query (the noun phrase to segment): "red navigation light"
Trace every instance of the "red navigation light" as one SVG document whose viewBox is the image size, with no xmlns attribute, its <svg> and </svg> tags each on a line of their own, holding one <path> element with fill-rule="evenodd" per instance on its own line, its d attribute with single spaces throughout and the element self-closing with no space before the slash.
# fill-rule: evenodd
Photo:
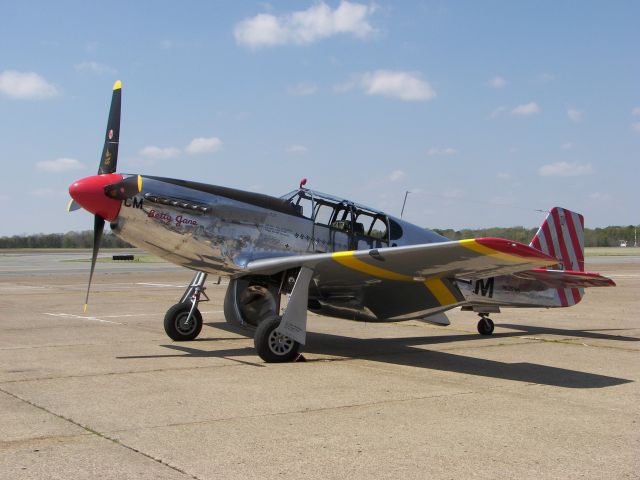
<svg viewBox="0 0 640 480">
<path fill-rule="evenodd" d="M 307 178 L 305 177 L 301 179 L 299 186 L 299 188 L 303 188 L 307 183 Z"/>
</svg>

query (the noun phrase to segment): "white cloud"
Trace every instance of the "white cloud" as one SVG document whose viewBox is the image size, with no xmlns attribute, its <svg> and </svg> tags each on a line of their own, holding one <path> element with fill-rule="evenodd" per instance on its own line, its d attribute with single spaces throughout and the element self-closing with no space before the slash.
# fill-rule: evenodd
<svg viewBox="0 0 640 480">
<path fill-rule="evenodd" d="M 422 79 L 419 74 L 402 71 L 376 70 L 378 71 L 364 73 L 358 79 L 357 84 L 367 95 L 380 95 L 398 98 L 405 101 L 427 101 L 433 99 L 436 95 L 436 93 L 428 82 Z"/>
<path fill-rule="evenodd" d="M 222 147 L 222 141 L 218 137 L 214 137 L 206 138 L 200 137 L 198 138 L 194 138 L 190 143 L 185 149 L 187 153 L 192 155 L 208 153 L 213 153 L 220 150 Z"/>
<path fill-rule="evenodd" d="M 58 91 L 56 87 L 48 82 L 41 76 L 33 72 L 25 73 L 19 72 L 12 70 L 5 70 L 0 75 L 0 92 L 11 98 L 18 99 L 34 100 L 48 98 L 57 95 Z"/>
<path fill-rule="evenodd" d="M 433 147 L 428 150 L 427 151 L 427 155 L 430 156 L 452 156 L 457 154 L 459 152 L 455 149 L 450 147 L 441 148 L 435 147 Z"/>
<path fill-rule="evenodd" d="M 288 94 L 294 96 L 307 96 L 316 93 L 318 89 L 317 85 L 311 83 L 303 82 L 298 84 L 290 86 L 286 89 Z"/>
<path fill-rule="evenodd" d="M 401 170 L 394 170 L 388 177 L 390 181 L 394 182 L 398 181 L 402 179 L 406 176 L 405 172 Z"/>
<path fill-rule="evenodd" d="M 303 154 L 308 152 L 308 148 L 302 145 L 296 144 L 291 144 L 293 145 L 289 145 L 286 149 L 286 152 L 296 154 Z"/>
<path fill-rule="evenodd" d="M 640 107 L 636 107 L 634 108 L 633 108 L 631 113 L 633 117 L 634 116 L 640 116 Z"/>
<path fill-rule="evenodd" d="M 584 113 L 583 111 L 575 109 L 576 108 L 569 108 L 567 111 L 567 115 L 570 120 L 577 123 L 581 121 L 582 121 Z"/>
<path fill-rule="evenodd" d="M 496 76 L 487 82 L 488 87 L 489 86 L 495 88 L 503 88 L 507 83 L 505 79 L 500 76 Z"/>
<path fill-rule="evenodd" d="M 512 177 L 512 175 L 508 173 L 504 172 L 499 172 L 497 175 L 498 178 L 502 180 L 510 180 Z"/>
<path fill-rule="evenodd" d="M 640 122 L 636 122 L 631 124 L 631 128 L 634 132 L 639 133 L 640 133 Z"/>
<path fill-rule="evenodd" d="M 571 142 L 567 142 L 561 145 L 561 149 L 565 150 L 569 150 L 574 148 L 575 145 Z"/>
<path fill-rule="evenodd" d="M 563 177 L 589 175 L 595 172 L 591 164 L 582 164 L 575 162 L 570 163 L 564 161 L 542 166 L 538 171 L 540 176 L 558 176 Z"/>
<path fill-rule="evenodd" d="M 519 105 L 512 109 L 511 112 L 512 115 L 527 116 L 539 113 L 541 110 L 536 102 L 530 102 L 530 103 Z"/>
<path fill-rule="evenodd" d="M 36 170 L 44 172 L 51 172 L 55 173 L 62 172 L 85 169 L 85 167 L 82 163 L 75 159 L 69 158 L 57 158 L 59 159 L 42 161 L 36 163 Z"/>
<path fill-rule="evenodd" d="M 77 70 L 75 71 L 92 73 L 100 75 L 103 74 L 114 74 L 118 72 L 115 69 L 107 65 L 103 64 L 93 61 L 86 61 L 75 65 L 74 68 Z"/>
<path fill-rule="evenodd" d="M 375 10 L 374 6 L 355 3 L 347 1 L 342 1 L 335 10 L 323 2 L 316 3 L 307 9 L 277 16 L 267 13 L 263 13 L 243 20 L 234 27 L 234 35 L 237 43 L 252 48 L 256 48 L 290 44 L 299 45 L 310 44 L 322 39 L 338 34 L 350 34 L 362 39 L 376 31 L 369 22 L 369 18 Z"/>
<path fill-rule="evenodd" d="M 156 159 L 163 159 L 174 158 L 180 155 L 181 151 L 179 149 L 172 147 L 167 147 L 163 148 L 155 146 L 147 146 L 140 150 L 139 154 L 145 157 Z"/>
</svg>

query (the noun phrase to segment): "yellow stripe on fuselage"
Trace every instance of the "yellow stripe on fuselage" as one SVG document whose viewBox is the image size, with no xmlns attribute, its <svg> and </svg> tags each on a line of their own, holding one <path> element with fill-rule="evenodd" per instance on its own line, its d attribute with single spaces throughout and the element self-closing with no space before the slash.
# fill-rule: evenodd
<svg viewBox="0 0 640 480">
<path fill-rule="evenodd" d="M 366 263 L 359 259 L 354 257 L 354 251 L 345 251 L 341 252 L 336 252 L 332 254 L 332 258 L 337 262 L 346 267 L 360 272 L 365 273 L 374 277 L 398 281 L 413 281 L 413 277 L 397 273 L 375 266 Z"/>
<path fill-rule="evenodd" d="M 453 304 L 458 302 L 455 297 L 440 278 L 431 278 L 424 282 L 425 286 L 442 306 L 447 305 Z"/>
<path fill-rule="evenodd" d="M 515 263 L 529 263 L 528 260 L 534 260 L 534 258 L 528 259 L 524 257 L 513 255 L 495 250 L 489 247 L 482 245 L 472 238 L 467 240 L 460 240 L 459 243 L 460 245 L 477 253 L 484 255 L 509 261 Z"/>
</svg>

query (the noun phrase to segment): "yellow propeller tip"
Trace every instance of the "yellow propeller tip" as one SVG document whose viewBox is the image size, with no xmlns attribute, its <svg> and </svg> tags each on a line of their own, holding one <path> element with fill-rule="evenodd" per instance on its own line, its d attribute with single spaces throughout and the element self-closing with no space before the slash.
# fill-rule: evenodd
<svg viewBox="0 0 640 480">
<path fill-rule="evenodd" d="M 119 80 L 114 83 L 113 90 L 117 90 L 122 88 L 122 82 Z"/>
<path fill-rule="evenodd" d="M 83 310 L 84 313 L 86 313 L 88 309 L 88 304 L 85 304 Z"/>
<path fill-rule="evenodd" d="M 138 175 L 137 180 L 138 193 L 142 191 L 142 179 L 141 175 Z"/>
</svg>

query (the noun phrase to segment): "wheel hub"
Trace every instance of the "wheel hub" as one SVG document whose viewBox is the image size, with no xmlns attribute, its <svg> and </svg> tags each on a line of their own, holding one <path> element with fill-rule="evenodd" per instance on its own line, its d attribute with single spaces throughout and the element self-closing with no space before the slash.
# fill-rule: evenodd
<svg viewBox="0 0 640 480">
<path fill-rule="evenodd" d="M 189 312 L 185 312 L 177 316 L 176 321 L 176 328 L 181 334 L 186 335 L 190 334 L 194 331 L 196 327 L 196 323 L 193 317 L 189 319 Z"/>
<path fill-rule="evenodd" d="M 275 330 L 273 330 L 269 336 L 268 343 L 270 350 L 277 355 L 284 355 L 288 353 L 293 349 L 294 345 L 294 341 L 288 337 L 280 333 Z"/>
</svg>

